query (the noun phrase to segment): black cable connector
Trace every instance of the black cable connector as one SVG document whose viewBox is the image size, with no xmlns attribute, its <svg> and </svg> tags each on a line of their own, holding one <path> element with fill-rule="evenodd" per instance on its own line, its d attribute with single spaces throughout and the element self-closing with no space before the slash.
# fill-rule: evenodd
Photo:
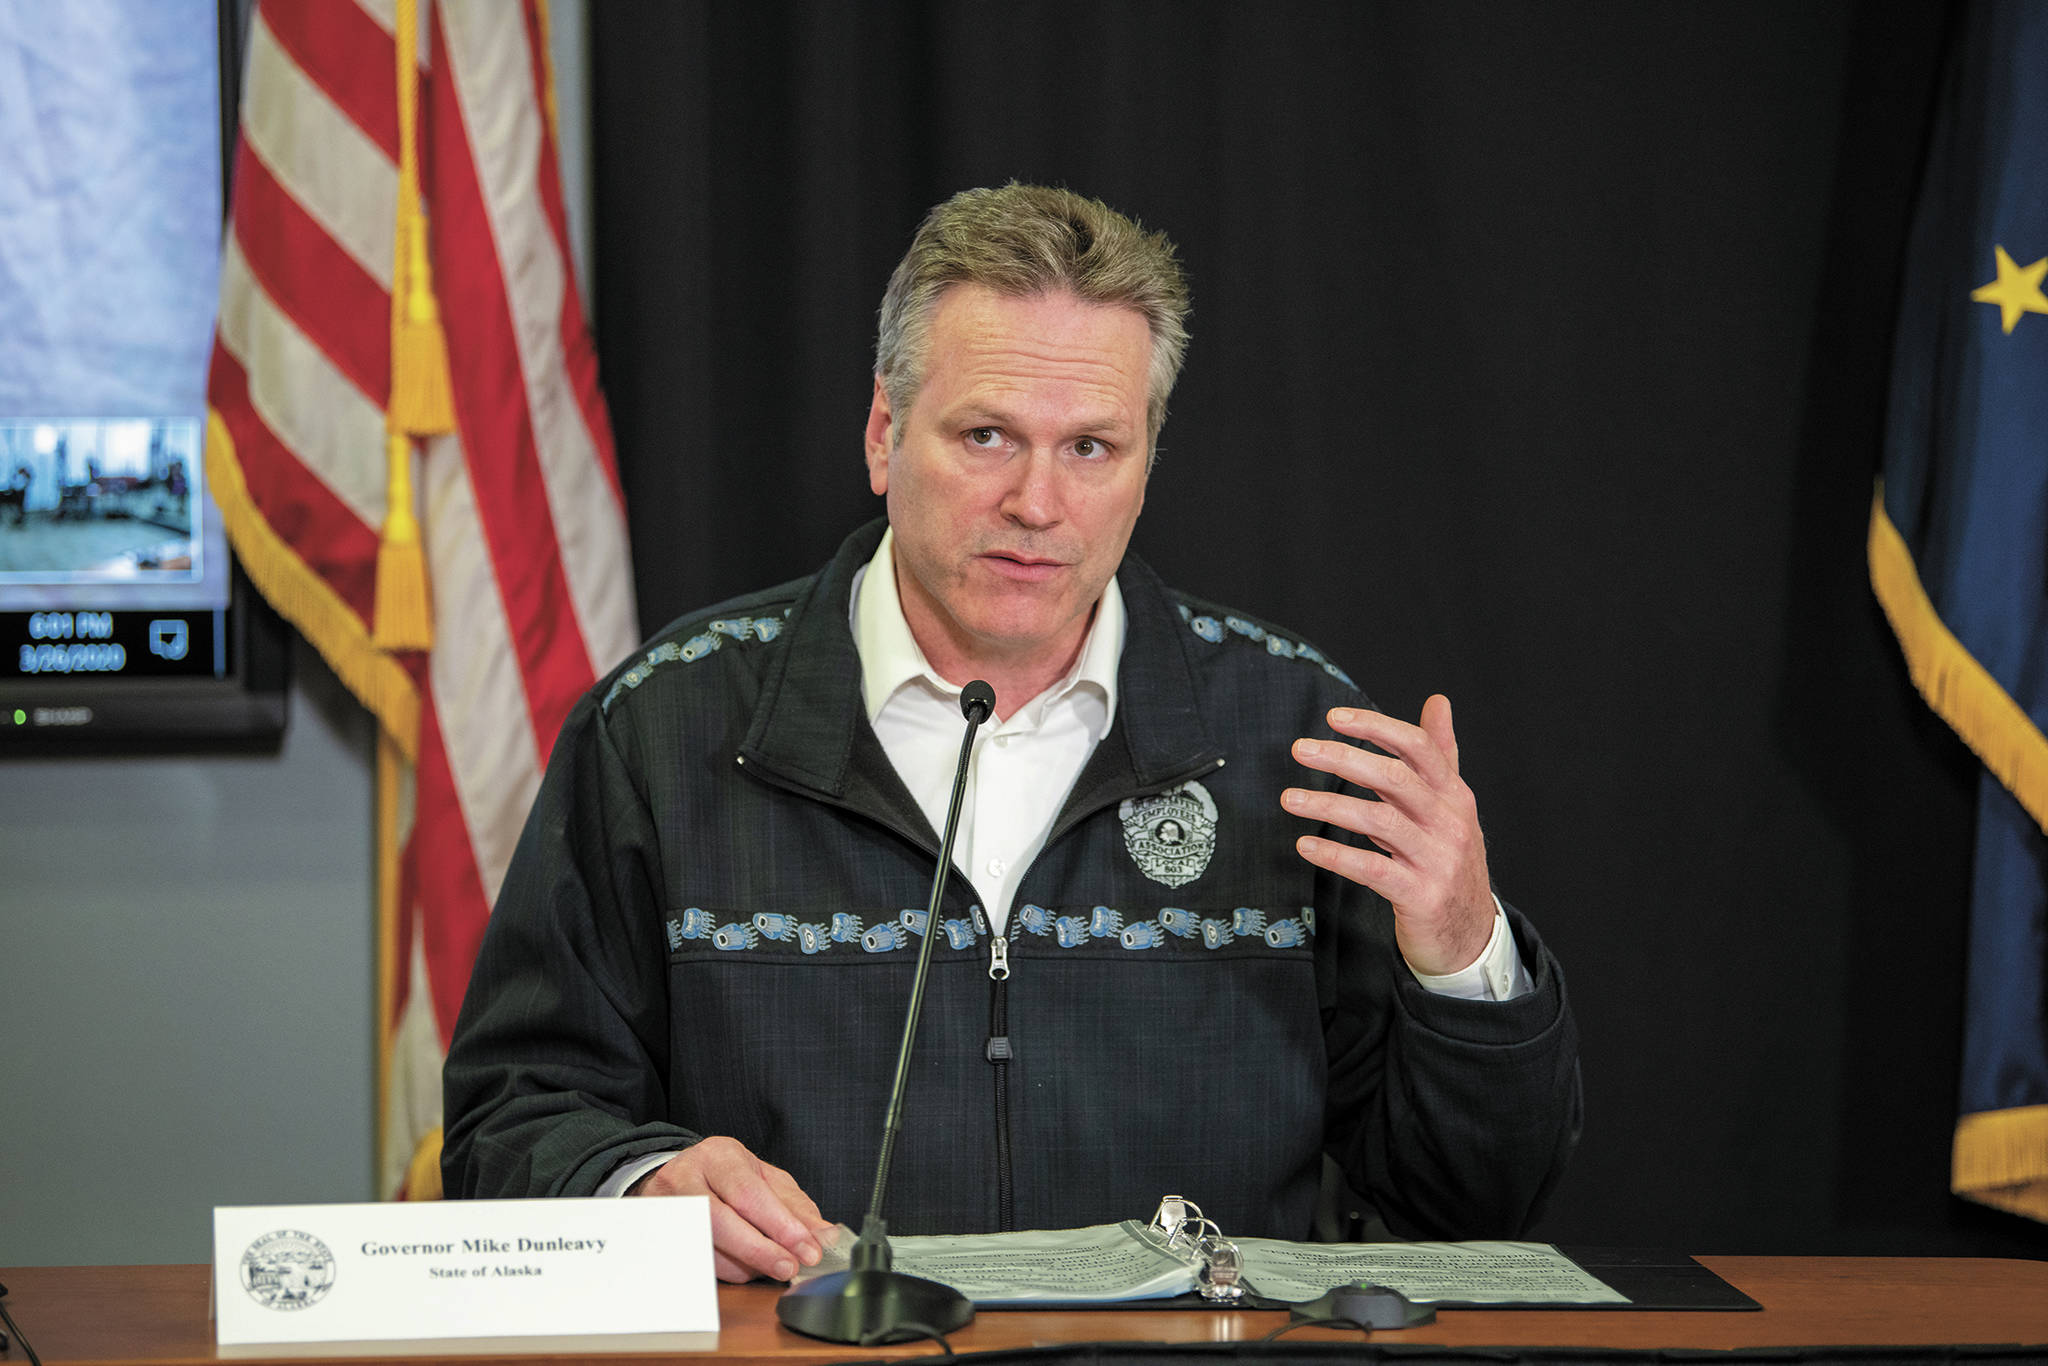
<svg viewBox="0 0 2048 1366">
<path fill-rule="evenodd" d="M 4 1321 L 7 1329 L 18 1343 L 32 1366 L 42 1366 L 39 1357 L 17 1323 L 13 1320 L 4 1302 L 8 1292 L 5 1284 L 0 1284 L 0 1321 Z M 10 1351 L 6 1333 L 0 1333 L 0 1354 Z"/>
</svg>

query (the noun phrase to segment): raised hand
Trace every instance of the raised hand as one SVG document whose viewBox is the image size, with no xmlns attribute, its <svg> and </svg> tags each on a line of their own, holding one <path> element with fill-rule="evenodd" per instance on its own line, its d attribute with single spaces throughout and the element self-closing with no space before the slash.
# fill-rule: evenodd
<svg viewBox="0 0 2048 1366">
<path fill-rule="evenodd" d="M 1298 853 L 1311 863 L 1369 887 L 1385 898 L 1394 910 L 1397 945 L 1413 969 L 1441 976 L 1469 967 L 1486 948 L 1496 913 L 1474 795 L 1459 776 L 1458 753 L 1449 700 L 1439 693 L 1424 702 L 1418 727 L 1369 709 L 1337 708 L 1327 714 L 1336 733 L 1377 746 L 1384 754 L 1338 740 L 1297 739 L 1291 751 L 1297 762 L 1378 794 L 1379 800 L 1293 787 L 1282 793 L 1282 805 L 1290 812 L 1365 837 L 1373 848 L 1311 835 L 1297 840 Z"/>
</svg>

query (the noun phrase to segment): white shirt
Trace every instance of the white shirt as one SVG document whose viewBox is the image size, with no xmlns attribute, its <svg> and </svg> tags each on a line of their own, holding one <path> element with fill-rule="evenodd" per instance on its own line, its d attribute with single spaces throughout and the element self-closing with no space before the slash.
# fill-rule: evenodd
<svg viewBox="0 0 2048 1366">
<path fill-rule="evenodd" d="M 1006 718 L 981 725 L 974 741 L 955 843 L 955 868 L 974 885 L 996 934 L 1003 934 L 1021 874 L 1037 856 L 1086 760 L 1109 729 L 1116 707 L 1116 675 L 1126 630 L 1121 593 L 1113 579 L 1105 589 L 1077 660 L 1065 676 Z M 959 687 L 937 676 L 914 638 L 904 616 L 893 567 L 893 532 L 885 532 L 874 558 L 857 574 L 852 587 L 851 626 L 860 659 L 865 710 L 886 754 L 936 832 L 942 836 L 964 728 Z"/>
</svg>

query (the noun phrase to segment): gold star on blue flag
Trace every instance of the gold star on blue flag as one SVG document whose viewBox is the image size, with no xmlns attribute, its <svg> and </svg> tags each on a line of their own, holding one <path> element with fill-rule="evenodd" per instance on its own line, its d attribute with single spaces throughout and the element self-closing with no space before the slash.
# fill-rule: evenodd
<svg viewBox="0 0 2048 1366">
<path fill-rule="evenodd" d="M 2000 309 L 2003 333 L 2011 334 L 2024 312 L 2048 313 L 2048 297 L 2044 297 L 2041 287 L 2044 274 L 2048 274 L 2048 255 L 2026 267 L 2019 267 L 2001 244 L 1994 247 L 1998 278 L 1972 292 L 1971 298 L 1979 302 L 1996 304 Z"/>
</svg>

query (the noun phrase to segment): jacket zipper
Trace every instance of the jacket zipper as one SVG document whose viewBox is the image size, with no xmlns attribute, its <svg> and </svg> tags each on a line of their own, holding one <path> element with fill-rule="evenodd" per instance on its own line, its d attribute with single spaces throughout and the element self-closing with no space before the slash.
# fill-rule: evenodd
<svg viewBox="0 0 2048 1366">
<path fill-rule="evenodd" d="M 1016 1229 L 1013 1159 L 1008 1092 L 1009 1065 L 1014 1055 L 1013 1039 L 1007 1024 L 1007 996 L 1010 971 L 1007 936 L 998 932 L 991 937 L 989 975 L 992 982 L 989 1032 L 984 1055 L 992 1066 L 997 1175 L 998 1231 L 1008 1232 Z M 1046 839 L 1045 848 L 1083 820 L 1119 800 L 1158 788 L 1149 787 L 1109 799 L 1056 824 Z M 1164 785 L 1171 786 L 1224 766 L 1221 758 L 1209 761 Z"/>
<path fill-rule="evenodd" d="M 1016 1228 L 1012 1157 L 1007 1086 L 1012 1047 L 1007 1026 L 1007 981 L 1009 974 L 1006 937 L 998 933 L 992 937 L 989 975 L 992 981 L 990 1022 L 985 1054 L 993 1069 L 996 1146 L 998 1231 L 1009 1232 Z"/>
</svg>

